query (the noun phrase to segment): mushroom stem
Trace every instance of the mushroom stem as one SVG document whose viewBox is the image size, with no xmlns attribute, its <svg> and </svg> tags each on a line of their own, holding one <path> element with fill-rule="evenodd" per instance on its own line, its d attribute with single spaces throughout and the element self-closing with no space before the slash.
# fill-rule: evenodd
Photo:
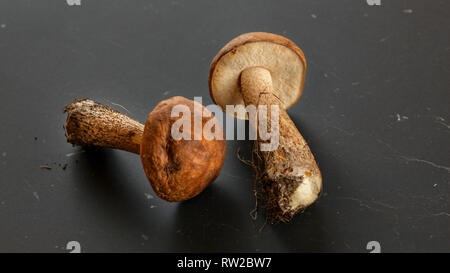
<svg viewBox="0 0 450 273">
<path fill-rule="evenodd" d="M 281 106 L 275 90 L 273 89 L 272 80 L 271 76 L 270 71 L 265 68 L 261 67 L 251 67 L 242 71 L 241 76 L 241 92 L 243 96 L 244 101 L 246 105 L 277 105 Z"/>
<path fill-rule="evenodd" d="M 267 113 L 270 113 L 269 107 L 275 105 L 279 105 L 279 143 L 277 149 L 273 151 L 262 151 L 258 150 L 264 160 L 264 178 L 263 185 L 268 197 L 267 204 L 269 212 L 277 219 L 283 221 L 288 221 L 294 214 L 312 204 L 317 198 L 321 190 L 321 174 L 312 154 L 306 142 L 285 110 L 282 106 L 276 92 L 273 87 L 270 71 L 262 67 L 250 67 L 241 72 L 241 92 L 246 105 L 254 105 L 258 108 L 262 105 L 267 105 Z M 271 122 L 267 122 L 271 116 L 262 117 L 258 115 L 260 119 L 263 118 L 262 122 L 266 122 L 269 129 Z M 264 143 L 258 134 L 258 144 Z"/>
<path fill-rule="evenodd" d="M 140 145 L 143 137 L 144 125 L 108 107 L 89 99 L 80 99 L 73 102 L 65 107 L 63 111 L 68 113 L 65 128 L 67 141 L 75 145 L 86 146 L 94 146 L 124 150 L 136 154 L 140 154 Z"/>
</svg>

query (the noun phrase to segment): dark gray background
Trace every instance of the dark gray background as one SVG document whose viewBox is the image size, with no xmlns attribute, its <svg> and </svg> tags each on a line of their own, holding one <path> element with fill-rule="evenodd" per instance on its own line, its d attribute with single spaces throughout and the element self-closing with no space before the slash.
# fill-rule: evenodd
<svg viewBox="0 0 450 273">
<path fill-rule="evenodd" d="M 450 251 L 449 171 L 450 81 L 449 1 L 381 1 L 381 7 L 368 6 L 365 1 L 210 1 L 116 1 L 82 0 L 82 6 L 68 6 L 65 1 L 2 1 L 0 9 L 0 252 L 65 252 L 66 243 L 73 240 L 81 242 L 83 252 L 188 252 L 192 251 L 275 252 L 367 252 L 366 245 L 371 240 L 379 241 L 383 252 L 399 251 L 412 252 Z M 147 181 L 138 156 L 124 152 L 108 150 L 85 152 L 65 142 L 63 127 L 65 119 L 61 108 L 76 98 L 89 97 L 106 104 L 117 103 L 127 108 L 133 117 L 142 122 L 159 101 L 175 95 L 188 97 L 203 96 L 203 104 L 210 104 L 207 82 L 210 61 L 224 44 L 237 35 L 252 31 L 265 31 L 284 35 L 296 42 L 305 52 L 308 64 L 305 87 L 301 101 L 288 111 L 312 149 L 323 173 L 324 193 L 317 203 L 288 224 L 267 225 L 259 231 L 264 222 L 264 212 L 254 222 L 249 215 L 255 203 L 252 191 L 252 171 L 235 157 L 238 147 L 248 155 L 250 141 L 228 141 L 226 162 L 219 178 L 201 195 L 187 202 L 172 204 L 157 199 Z M 47 163 L 53 170 L 40 169 Z M 66 171 L 57 165 L 68 163 Z"/>
</svg>

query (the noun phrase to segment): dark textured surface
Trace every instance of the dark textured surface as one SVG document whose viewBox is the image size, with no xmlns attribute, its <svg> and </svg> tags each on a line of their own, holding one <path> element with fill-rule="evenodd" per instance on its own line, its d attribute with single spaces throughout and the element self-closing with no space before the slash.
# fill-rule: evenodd
<svg viewBox="0 0 450 273">
<path fill-rule="evenodd" d="M 0 1 L 0 241 L 0 252 L 64 252 L 68 241 L 79 241 L 83 251 L 179 252 L 192 251 L 287 252 L 366 252 L 367 241 L 380 241 L 382 251 L 450 251 L 450 220 L 449 189 L 450 173 L 449 142 L 450 62 L 449 19 L 450 1 L 382 1 L 382 7 L 372 7 L 361 1 L 118 1 L 81 0 L 82 6 L 68 6 L 65 1 L 18 1 Z M 238 147 L 248 155 L 249 141 L 228 141 L 227 158 L 220 176 L 211 187 L 195 199 L 179 204 L 166 203 L 156 198 L 147 181 L 138 156 L 129 153 L 109 150 L 85 152 L 66 143 L 62 127 L 65 119 L 61 109 L 75 98 L 89 97 L 104 103 L 114 102 L 125 106 L 141 123 L 160 100 L 176 95 L 188 97 L 203 96 L 203 104 L 210 104 L 207 83 L 209 63 L 222 46 L 237 35 L 248 31 L 265 31 L 284 35 L 296 42 L 305 53 L 308 64 L 305 87 L 301 101 L 288 111 L 309 143 L 323 173 L 324 193 L 317 203 L 289 224 L 267 225 L 259 231 L 264 222 L 264 214 L 255 222 L 248 216 L 254 205 L 252 171 L 235 157 Z M 39 168 L 46 164 L 51 165 L 51 170 Z"/>
</svg>

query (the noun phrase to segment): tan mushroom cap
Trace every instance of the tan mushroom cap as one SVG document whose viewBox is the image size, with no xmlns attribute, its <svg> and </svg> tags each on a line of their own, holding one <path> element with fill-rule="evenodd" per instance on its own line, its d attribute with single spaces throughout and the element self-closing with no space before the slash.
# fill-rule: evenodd
<svg viewBox="0 0 450 273">
<path fill-rule="evenodd" d="M 284 109 L 288 109 L 298 101 L 301 96 L 304 83 L 306 68 L 306 59 L 301 49 L 290 40 L 282 36 L 270 33 L 260 32 L 253 32 L 240 35 L 229 42 L 223 47 L 215 57 L 210 65 L 209 82 L 210 94 L 214 102 L 226 112 L 226 105 L 241 105 L 245 106 L 240 89 L 240 78 L 241 72 L 247 68 L 256 66 L 263 67 L 269 70 L 271 74 L 274 89 L 274 93 L 278 96 Z M 234 112 L 229 114 L 239 117 L 241 113 Z"/>
</svg>

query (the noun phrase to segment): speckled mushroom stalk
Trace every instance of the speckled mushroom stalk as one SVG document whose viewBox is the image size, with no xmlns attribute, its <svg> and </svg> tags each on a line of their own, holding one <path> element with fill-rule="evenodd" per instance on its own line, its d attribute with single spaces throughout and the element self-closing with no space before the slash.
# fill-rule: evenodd
<svg viewBox="0 0 450 273">
<path fill-rule="evenodd" d="M 133 119 L 95 101 L 88 99 L 79 99 L 66 106 L 63 111 L 68 113 L 65 126 L 67 141 L 75 145 L 84 146 L 94 146 L 124 150 L 136 154 L 140 154 L 140 145 L 142 141 L 144 129 L 144 125 Z"/>
<path fill-rule="evenodd" d="M 321 189 L 321 174 L 308 145 L 282 106 L 273 89 L 270 71 L 262 67 L 251 67 L 244 70 L 241 75 L 241 91 L 246 105 L 266 105 L 270 107 L 277 104 L 279 111 L 279 141 L 278 148 L 273 151 L 258 151 L 262 156 L 264 160 L 264 189 L 268 196 L 267 205 L 270 214 L 278 220 L 285 221 L 289 221 L 294 214 L 312 204 L 316 200 Z M 267 110 L 268 114 L 260 116 L 270 129 L 270 112 Z M 267 143 L 258 137 L 258 144 Z"/>
<path fill-rule="evenodd" d="M 320 171 L 312 153 L 306 142 L 286 112 L 286 110 L 299 100 L 303 89 L 306 67 L 306 62 L 303 52 L 291 41 L 284 37 L 269 33 L 255 32 L 241 35 L 232 40 L 222 48 L 211 63 L 209 79 L 210 94 L 215 103 L 222 107 L 223 111 L 228 111 L 227 105 L 255 105 L 258 110 L 259 106 L 265 105 L 268 113 L 271 106 L 279 106 L 279 144 L 276 150 L 266 151 L 259 149 L 260 145 L 256 145 L 258 157 L 263 159 L 262 166 L 258 171 L 265 195 L 266 205 L 267 210 L 272 219 L 285 222 L 289 221 L 295 214 L 305 209 L 315 201 L 322 189 L 322 179 Z M 236 111 L 228 113 L 237 117 L 248 117 L 247 113 Z M 257 144 L 267 143 L 260 138 L 258 127 L 254 128 L 258 133 Z M 264 121 L 270 129 L 270 116 L 266 115 Z"/>
</svg>

